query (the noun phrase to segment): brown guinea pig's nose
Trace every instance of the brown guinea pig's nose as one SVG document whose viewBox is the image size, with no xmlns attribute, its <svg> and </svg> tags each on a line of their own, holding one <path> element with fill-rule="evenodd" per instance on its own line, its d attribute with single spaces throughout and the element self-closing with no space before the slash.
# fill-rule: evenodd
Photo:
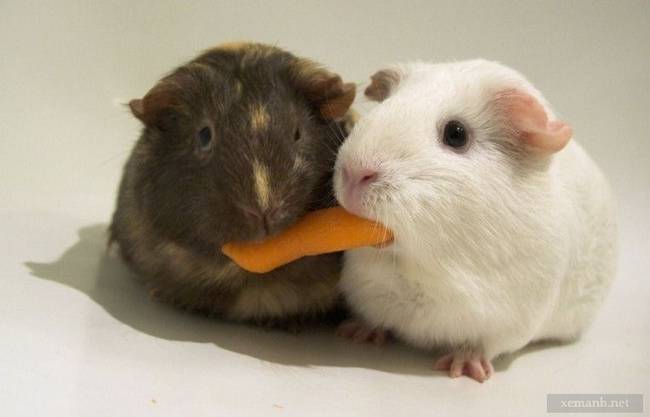
<svg viewBox="0 0 650 417">
<path fill-rule="evenodd" d="M 244 206 L 241 206 L 242 211 L 248 216 L 254 219 L 262 228 L 266 236 L 271 235 L 274 231 L 274 227 L 278 219 L 279 213 L 279 209 L 272 207 L 266 210 L 262 210 L 258 208 L 252 208 Z"/>
</svg>

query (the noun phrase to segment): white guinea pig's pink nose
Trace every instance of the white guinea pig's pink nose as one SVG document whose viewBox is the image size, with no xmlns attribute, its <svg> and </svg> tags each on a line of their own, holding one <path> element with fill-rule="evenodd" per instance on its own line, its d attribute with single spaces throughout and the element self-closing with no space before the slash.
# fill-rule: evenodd
<svg viewBox="0 0 650 417">
<path fill-rule="evenodd" d="M 342 178 L 344 193 L 344 199 L 343 203 L 346 209 L 357 214 L 360 214 L 363 195 L 369 185 L 376 181 L 378 177 L 378 173 L 375 169 L 361 167 L 355 168 L 346 165 L 342 170 Z"/>
<path fill-rule="evenodd" d="M 366 186 L 373 182 L 377 179 L 378 174 L 376 170 L 371 169 L 367 168 L 359 168 L 355 169 L 348 167 L 343 167 L 343 180 L 347 187 L 348 185 L 357 186 Z"/>
</svg>

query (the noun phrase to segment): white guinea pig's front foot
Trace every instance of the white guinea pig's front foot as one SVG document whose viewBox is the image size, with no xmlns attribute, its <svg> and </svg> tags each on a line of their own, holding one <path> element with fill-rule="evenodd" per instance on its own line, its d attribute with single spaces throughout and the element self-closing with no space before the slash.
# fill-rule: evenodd
<svg viewBox="0 0 650 417">
<path fill-rule="evenodd" d="M 358 320 L 350 319 L 352 320 L 347 320 L 340 324 L 337 330 L 337 335 L 352 339 L 354 342 L 359 343 L 370 342 L 376 345 L 383 345 L 386 340 L 387 334 L 385 330 L 378 328 L 371 328 L 364 323 Z"/>
<path fill-rule="evenodd" d="M 481 383 L 490 378 L 494 370 L 490 361 L 486 359 L 482 353 L 471 350 L 462 349 L 455 352 L 445 355 L 436 361 L 434 365 L 434 370 L 449 371 L 449 377 L 456 378 L 465 375 Z"/>
</svg>

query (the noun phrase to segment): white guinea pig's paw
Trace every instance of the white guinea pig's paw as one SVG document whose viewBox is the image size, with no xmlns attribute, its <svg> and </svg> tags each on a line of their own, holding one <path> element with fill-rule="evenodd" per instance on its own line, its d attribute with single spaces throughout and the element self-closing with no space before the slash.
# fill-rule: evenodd
<svg viewBox="0 0 650 417">
<path fill-rule="evenodd" d="M 378 345 L 383 345 L 387 337 L 387 331 L 379 328 L 372 328 L 359 320 L 351 319 L 352 320 L 347 320 L 340 324 L 337 330 L 337 335 L 351 339 L 356 343 L 362 343 L 369 342 Z"/>
<path fill-rule="evenodd" d="M 490 378 L 494 371 L 493 367 L 490 361 L 486 359 L 483 353 L 474 349 L 461 348 L 438 359 L 434 365 L 434 370 L 449 371 L 449 376 L 455 378 L 465 375 L 481 383 Z"/>
</svg>

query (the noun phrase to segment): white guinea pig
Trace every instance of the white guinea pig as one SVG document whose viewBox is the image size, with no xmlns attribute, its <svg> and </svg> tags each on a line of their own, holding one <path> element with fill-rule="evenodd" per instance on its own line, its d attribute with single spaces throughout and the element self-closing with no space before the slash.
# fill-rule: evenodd
<svg viewBox="0 0 650 417">
<path fill-rule="evenodd" d="M 395 241 L 390 247 L 356 249 L 346 253 L 341 289 L 361 324 L 344 324 L 340 332 L 358 339 L 383 340 L 385 330 L 420 348 L 444 347 L 450 352 L 435 363 L 435 369 L 448 370 L 452 378 L 465 374 L 481 382 L 493 374 L 491 360 L 500 354 L 515 351 L 533 341 L 548 339 L 567 341 L 576 338 L 590 323 L 607 293 L 616 270 L 616 225 L 613 199 L 602 173 L 572 137 L 572 129 L 556 117 L 538 90 L 516 71 L 493 62 L 476 60 L 442 64 L 403 64 L 375 73 L 365 95 L 381 103 L 358 123 L 338 154 L 334 182 L 337 200 L 351 212 L 381 222 L 394 231 Z"/>
</svg>

